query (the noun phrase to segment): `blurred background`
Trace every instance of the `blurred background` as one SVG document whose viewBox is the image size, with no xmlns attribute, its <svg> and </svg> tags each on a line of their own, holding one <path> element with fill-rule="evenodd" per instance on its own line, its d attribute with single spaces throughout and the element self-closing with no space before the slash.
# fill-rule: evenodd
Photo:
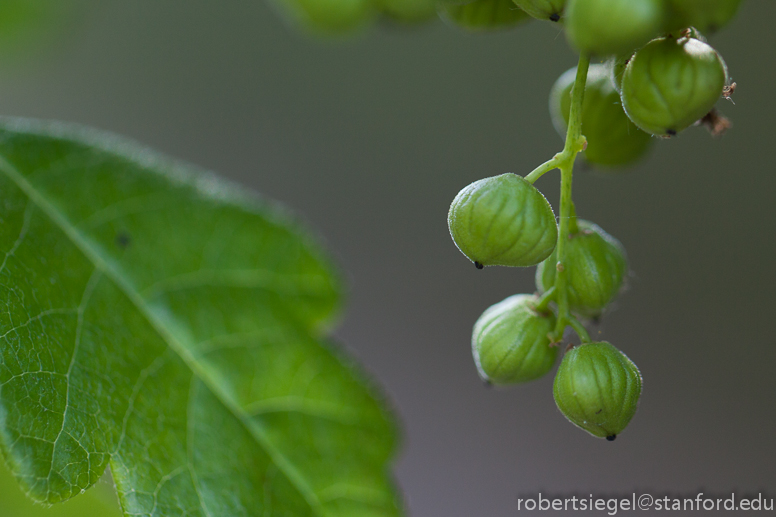
<svg viewBox="0 0 776 517">
<path fill-rule="evenodd" d="M 563 147 L 547 112 L 547 96 L 556 78 L 577 61 L 557 26 L 535 21 L 513 31 L 469 36 L 439 21 L 413 30 L 384 23 L 350 39 L 320 41 L 295 32 L 264 1 L 100 0 L 50 46 L 29 56 L 5 56 L 0 62 L 0 110 L 2 114 L 72 121 L 119 133 L 180 159 L 208 168 L 290 206 L 318 232 L 346 272 L 350 290 L 348 310 L 335 334 L 386 390 L 403 423 L 404 442 L 394 470 L 410 514 L 427 517 L 516 516 L 518 497 L 543 495 L 628 495 L 635 490 L 685 495 L 776 492 L 776 390 L 774 386 L 776 290 L 775 140 L 776 2 L 747 0 L 737 20 L 709 41 L 725 57 L 737 86 L 734 103 L 721 101 L 719 107 L 735 124 L 723 139 L 712 139 L 704 129 L 694 128 L 669 141 L 659 141 L 647 159 L 631 170 L 606 173 L 580 167 L 574 186 L 577 211 L 622 241 L 630 256 L 630 289 L 592 333 L 622 349 L 643 370 L 644 388 L 640 409 L 628 429 L 613 443 L 595 439 L 566 422 L 553 403 L 552 376 L 504 391 L 484 388 L 470 355 L 471 326 L 484 309 L 512 294 L 534 291 L 533 269 L 476 269 L 455 249 L 446 226 L 447 208 L 458 190 L 474 180 L 507 172 L 525 174 Z M 11 517 L 50 514 L 42 509 L 26 510 L 13 484 L 0 480 L 0 514 Z M 558 177 L 552 172 L 536 183 L 557 208 Z"/>
</svg>

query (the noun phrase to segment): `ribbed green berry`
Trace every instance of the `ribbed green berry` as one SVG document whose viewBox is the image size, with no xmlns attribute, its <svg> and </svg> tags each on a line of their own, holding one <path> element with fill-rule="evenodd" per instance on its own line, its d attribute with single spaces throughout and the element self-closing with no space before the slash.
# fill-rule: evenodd
<svg viewBox="0 0 776 517">
<path fill-rule="evenodd" d="M 622 78 L 628 63 L 633 55 L 631 52 L 623 55 L 612 57 L 606 62 L 610 72 L 610 81 L 619 95 L 621 92 Z"/>
<path fill-rule="evenodd" d="M 598 317 L 620 292 L 628 269 L 625 251 L 620 242 L 593 223 L 583 220 L 577 220 L 578 231 L 571 234 L 566 246 L 564 266 L 566 272 L 569 309 L 581 316 L 591 318 Z M 557 253 L 554 253 L 537 268 L 536 277 L 536 285 L 541 293 L 554 286 L 557 272 Z"/>
<path fill-rule="evenodd" d="M 513 0 L 514 3 L 534 18 L 556 22 L 560 20 L 564 11 L 566 0 Z"/>
<path fill-rule="evenodd" d="M 284 0 L 278 3 L 282 5 L 293 20 L 311 32 L 333 35 L 337 35 L 350 32 L 361 27 L 373 19 L 377 11 L 370 0 Z"/>
<path fill-rule="evenodd" d="M 644 131 L 655 135 L 672 136 L 696 122 L 708 113 L 722 94 L 727 81 L 727 70 L 724 62 L 717 52 L 707 44 L 695 38 L 664 38 L 654 40 L 634 54 L 623 75 L 621 96 L 624 109 L 631 120 Z"/>
<path fill-rule="evenodd" d="M 437 11 L 435 0 L 377 0 L 377 4 L 381 12 L 391 19 L 403 23 L 419 23 L 435 18 Z"/>
<path fill-rule="evenodd" d="M 477 267 L 496 265 L 522 267 L 536 265 L 551 254 L 556 244 L 558 232 L 555 216 L 546 198 L 531 184 L 522 177 L 508 173 L 499 176 L 482 179 L 469 185 L 460 191 L 452 203 L 448 215 L 449 230 L 456 245 Z"/>
<path fill-rule="evenodd" d="M 581 345 L 574 348 L 565 355 L 558 370 L 554 383 L 553 391 L 557 407 L 569 421 L 594 436 L 612 441 L 623 431 L 637 411 L 638 403 L 642 388 L 642 378 L 639 370 L 629 358 L 606 341 Z"/>
<path fill-rule="evenodd" d="M 602 56 L 625 54 L 645 44 L 660 33 L 665 24 L 666 10 L 663 0 L 568 0 L 565 21 L 567 36 L 572 45 L 585 53 Z"/>
<path fill-rule="evenodd" d="M 587 147 L 583 155 L 592 164 L 610 167 L 627 165 L 642 157 L 652 142 L 652 137 L 635 126 L 623 111 L 618 92 L 614 89 L 610 76 L 610 68 L 606 65 L 590 65 L 582 112 L 582 131 L 587 140 Z M 576 68 L 572 68 L 563 74 L 556 82 L 551 91 L 550 98 L 550 110 L 555 128 L 561 136 L 565 136 L 567 131 L 571 101 L 571 91 L 576 75 Z"/>
<path fill-rule="evenodd" d="M 552 313 L 539 313 L 533 308 L 538 299 L 532 295 L 514 295 L 488 308 L 477 321 L 474 327 L 472 338 L 472 347 L 475 363 L 482 379 L 492 384 L 501 385 L 530 381 L 546 374 L 554 365 L 557 354 L 557 347 L 553 347 L 548 336 L 554 329 L 556 319 Z"/>
<path fill-rule="evenodd" d="M 476 0 L 470 3 L 461 5 L 440 3 L 439 8 L 440 13 L 443 17 L 459 27 L 472 32 L 490 30 L 504 29 L 513 27 L 529 21 L 531 17 L 524 11 L 516 7 L 512 0 Z"/>
<path fill-rule="evenodd" d="M 671 16 L 668 27 L 672 30 L 682 28 L 693 27 L 703 32 L 713 33 L 725 26 L 734 18 L 743 0 L 668 0 Z"/>
</svg>

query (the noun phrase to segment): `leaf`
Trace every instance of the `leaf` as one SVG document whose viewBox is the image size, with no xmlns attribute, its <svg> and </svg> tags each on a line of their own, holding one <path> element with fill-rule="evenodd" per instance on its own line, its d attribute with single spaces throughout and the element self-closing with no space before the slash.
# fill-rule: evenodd
<svg viewBox="0 0 776 517">
<path fill-rule="evenodd" d="M 20 489 L 12 475 L 0 462 L 0 514 L 4 517 L 120 517 L 121 513 L 112 483 L 108 480 L 101 480 L 97 485 L 82 496 L 73 499 L 64 503 L 49 507 L 34 503 L 28 499 Z"/>
<path fill-rule="evenodd" d="M 319 336 L 338 308 L 339 282 L 311 239 L 285 212 L 205 173 L 197 172 L 112 136 L 63 125 L 0 119 L 0 448 L 17 479 L 30 497 L 48 504 L 66 500 L 96 483 L 109 463 L 125 515 L 185 516 L 392 516 L 400 513 L 386 464 L 393 457 L 396 431 L 379 398 L 354 367 Z"/>
</svg>

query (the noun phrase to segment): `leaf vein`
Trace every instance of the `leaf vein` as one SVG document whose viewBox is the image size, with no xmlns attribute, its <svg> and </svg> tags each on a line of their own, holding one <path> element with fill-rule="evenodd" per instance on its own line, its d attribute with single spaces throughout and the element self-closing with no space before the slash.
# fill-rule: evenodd
<svg viewBox="0 0 776 517">
<path fill-rule="evenodd" d="M 192 376 L 188 397 L 188 401 L 186 413 L 187 433 L 187 467 L 199 502 L 207 517 L 212 517 L 202 495 L 199 481 L 194 464 L 194 453 L 193 449 L 195 428 L 194 430 L 193 409 L 193 404 L 195 400 L 197 385 L 199 380 L 196 376 Z"/>
<path fill-rule="evenodd" d="M 92 294 L 101 277 L 101 271 L 95 268 L 86 284 L 80 305 L 77 312 L 78 316 L 78 320 L 76 330 L 75 341 L 71 358 L 65 377 L 66 381 L 65 406 L 62 419 L 62 425 L 53 443 L 50 473 L 53 473 L 54 465 L 54 459 L 56 455 L 57 445 L 62 435 L 66 434 L 65 429 L 68 411 L 71 406 L 69 397 L 71 385 L 70 377 L 75 364 L 80 346 L 85 311 L 87 307 Z M 75 441 L 81 446 L 80 442 Z"/>
<path fill-rule="evenodd" d="M 0 265 L 0 274 L 5 269 L 8 259 L 12 257 L 23 241 L 29 229 L 33 209 L 34 205 L 28 201 L 23 218 L 23 223 L 19 235 L 9 251 L 5 255 L 3 261 Z"/>
<path fill-rule="evenodd" d="M 179 355 L 195 376 L 199 377 L 216 398 L 225 406 L 263 449 L 307 502 L 314 514 L 323 516 L 323 509 L 320 501 L 308 482 L 292 462 L 273 446 L 263 427 L 246 415 L 232 398 L 221 389 L 206 370 L 163 322 L 161 318 L 153 311 L 141 294 L 131 283 L 124 279 L 118 270 L 102 256 L 101 250 L 76 228 L 58 208 L 47 200 L 8 160 L 0 155 L 0 170 L 24 192 L 30 200 L 50 218 L 94 265 L 96 269 L 105 273 L 109 278 L 135 306 L 172 350 Z"/>
</svg>

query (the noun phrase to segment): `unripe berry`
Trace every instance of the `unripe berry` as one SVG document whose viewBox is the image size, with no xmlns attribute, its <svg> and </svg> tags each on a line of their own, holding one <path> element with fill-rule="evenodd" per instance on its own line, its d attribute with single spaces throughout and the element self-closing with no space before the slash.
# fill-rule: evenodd
<svg viewBox="0 0 776 517">
<path fill-rule="evenodd" d="M 566 0 L 513 0 L 516 5 L 535 18 L 543 20 L 549 20 L 555 22 L 559 21 L 563 14 Z"/>
<path fill-rule="evenodd" d="M 653 140 L 650 135 L 638 129 L 630 120 L 622 109 L 619 95 L 613 86 L 610 77 L 610 68 L 606 65 L 591 65 L 588 74 L 582 112 L 582 131 L 588 141 L 584 156 L 590 163 L 603 166 L 622 166 L 636 161 L 646 152 Z M 571 91 L 576 75 L 576 67 L 563 74 L 556 82 L 550 94 L 550 109 L 554 125 L 561 136 L 565 136 L 567 131 L 571 101 Z"/>
<path fill-rule="evenodd" d="M 558 231 L 555 216 L 546 198 L 531 184 L 522 177 L 509 173 L 498 176 L 483 179 L 469 185 L 458 193 L 451 205 L 448 216 L 448 223 L 451 235 L 456 245 L 478 268 L 493 265 L 525 267 L 538 264 L 552 253 L 557 240 Z"/>
<path fill-rule="evenodd" d="M 375 12 L 373 4 L 368 0 L 291 0 L 281 3 L 286 7 L 291 17 L 305 28 L 313 32 L 334 35 L 350 32 L 364 25 L 374 18 Z"/>
<path fill-rule="evenodd" d="M 622 79 L 627 65 L 633 55 L 632 53 L 629 53 L 610 58 L 607 64 L 610 71 L 610 79 L 614 88 L 618 94 L 621 94 Z"/>
<path fill-rule="evenodd" d="M 490 383 L 498 385 L 526 382 L 542 376 L 550 370 L 555 362 L 557 354 L 557 347 L 553 347 L 548 336 L 553 330 L 555 325 L 555 317 L 549 312 L 545 314 L 536 312 L 533 308 L 538 299 L 532 295 L 514 295 L 492 306 L 483 313 L 474 326 L 472 341 L 472 346 L 475 363 L 482 379 Z"/>
<path fill-rule="evenodd" d="M 668 0 L 671 16 L 669 23 L 669 30 L 691 27 L 695 27 L 702 32 L 713 33 L 729 23 L 736 14 L 741 4 L 741 0 Z"/>
<path fill-rule="evenodd" d="M 591 318 L 599 316 L 617 296 L 622 288 L 627 270 L 625 251 L 620 242 L 593 223 L 582 220 L 577 220 L 578 231 L 571 234 L 565 248 L 565 259 L 563 265 L 566 272 L 568 300 L 570 309 L 581 316 Z M 536 287 L 543 292 L 554 286 L 557 272 L 557 253 L 554 253 L 536 269 Z"/>
<path fill-rule="evenodd" d="M 480 31 L 510 28 L 528 21 L 532 18 L 524 11 L 516 7 L 512 0 L 476 0 L 473 2 L 462 5 L 458 4 L 440 3 L 439 10 L 443 17 L 462 28 L 471 31 Z"/>
<path fill-rule="evenodd" d="M 399 22 L 412 24 L 429 20 L 435 17 L 437 10 L 435 0 L 377 0 L 377 4 L 380 10 L 388 17 Z"/>
<path fill-rule="evenodd" d="M 706 43 L 694 38 L 664 38 L 654 40 L 634 54 L 626 67 L 622 82 L 622 99 L 623 107 L 631 120 L 644 131 L 655 135 L 672 136 L 696 122 L 709 112 L 720 97 L 727 80 L 727 73 L 725 63 L 716 51 Z"/>
<path fill-rule="evenodd" d="M 558 408 L 569 421 L 594 436 L 613 440 L 623 431 L 637 411 L 638 403 L 642 388 L 642 378 L 639 370 L 629 358 L 606 341 L 586 344 L 573 348 L 565 355 L 558 370 L 553 387 L 554 397 Z"/>
<path fill-rule="evenodd" d="M 624 54 L 641 46 L 658 35 L 664 25 L 666 12 L 663 0 L 568 0 L 565 21 L 568 39 L 575 47 L 588 54 L 603 56 Z"/>
</svg>

